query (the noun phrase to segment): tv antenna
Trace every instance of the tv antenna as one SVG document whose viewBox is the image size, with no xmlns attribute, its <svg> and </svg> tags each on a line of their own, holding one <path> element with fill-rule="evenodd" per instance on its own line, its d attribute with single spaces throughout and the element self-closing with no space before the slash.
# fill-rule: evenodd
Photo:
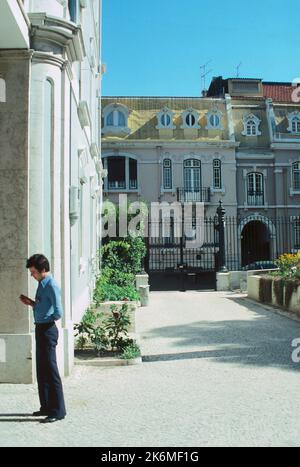
<svg viewBox="0 0 300 467">
<path fill-rule="evenodd" d="M 200 66 L 201 74 L 201 80 L 202 94 L 204 90 L 205 92 L 206 90 L 206 76 L 213 71 L 211 70 L 213 69 L 207 70 L 207 68 L 208 64 L 212 62 L 212 60 L 210 60 L 205 64 Z"/>
<path fill-rule="evenodd" d="M 240 72 L 240 68 L 242 64 L 242 62 L 241 62 L 237 65 L 236 70 L 236 77 L 239 78 Z"/>
</svg>

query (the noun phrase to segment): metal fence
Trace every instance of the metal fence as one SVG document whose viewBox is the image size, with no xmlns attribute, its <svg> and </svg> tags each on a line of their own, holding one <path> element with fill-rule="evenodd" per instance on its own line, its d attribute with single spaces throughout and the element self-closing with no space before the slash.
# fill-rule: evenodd
<svg viewBox="0 0 300 467">
<path fill-rule="evenodd" d="M 253 215 L 249 218 L 233 217 L 226 217 L 223 209 L 216 217 L 205 218 L 202 222 L 186 221 L 184 231 L 182 222 L 171 221 L 149 222 L 148 252 L 147 265 L 149 271 L 158 272 L 176 270 L 181 266 L 188 270 L 209 271 L 233 271 L 257 265 L 263 267 L 268 261 L 271 265 L 283 253 L 294 253 L 300 249 L 300 217 L 269 219 Z"/>
</svg>

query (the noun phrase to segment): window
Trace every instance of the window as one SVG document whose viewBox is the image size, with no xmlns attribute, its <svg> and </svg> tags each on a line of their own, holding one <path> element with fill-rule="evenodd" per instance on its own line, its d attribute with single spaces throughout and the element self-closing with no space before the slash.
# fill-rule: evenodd
<svg viewBox="0 0 300 467">
<path fill-rule="evenodd" d="M 295 189 L 293 190 L 300 191 L 300 162 L 297 162 L 293 164 L 292 169 L 293 189 Z"/>
<path fill-rule="evenodd" d="M 288 131 L 295 134 L 300 134 L 300 112 L 296 111 L 291 113 L 288 116 L 289 125 L 287 129 L 287 131 Z"/>
<path fill-rule="evenodd" d="M 169 114 L 165 113 L 166 114 L 161 115 L 161 120 L 160 122 L 163 127 L 169 127 L 171 122 L 171 118 Z"/>
<path fill-rule="evenodd" d="M 186 117 L 186 125 L 190 127 L 193 127 L 195 125 L 196 121 L 195 116 L 192 114 L 188 114 Z"/>
<path fill-rule="evenodd" d="M 174 113 L 166 107 L 165 107 L 157 114 L 157 118 L 158 124 L 156 127 L 156 129 L 173 129 L 177 128 L 173 125 L 173 119 Z"/>
<path fill-rule="evenodd" d="M 209 120 L 212 127 L 218 127 L 220 123 L 220 119 L 218 115 L 211 115 Z"/>
<path fill-rule="evenodd" d="M 126 125 L 126 121 L 125 116 L 122 111 L 115 110 L 111 112 L 110 112 L 107 117 L 106 124 L 108 126 L 121 127 L 125 127 Z"/>
<path fill-rule="evenodd" d="M 292 132 L 295 133 L 300 133 L 300 119 L 299 117 L 295 117 L 292 121 Z"/>
<path fill-rule="evenodd" d="M 110 104 L 103 109 L 104 126 L 102 130 L 104 134 L 108 133 L 119 134 L 117 133 L 124 134 L 122 133 L 129 134 L 130 130 L 128 127 L 128 123 L 129 111 L 127 107 L 121 104 Z"/>
<path fill-rule="evenodd" d="M 215 159 L 213 162 L 213 188 L 216 189 L 221 189 L 222 187 L 221 168 L 221 162 L 219 159 Z"/>
<path fill-rule="evenodd" d="M 170 159 L 165 159 L 163 163 L 163 186 L 165 190 L 170 189 L 172 189 L 172 163 Z"/>
<path fill-rule="evenodd" d="M 77 22 L 78 8 L 78 0 L 68 0 L 68 2 L 70 17 L 71 21 L 75 23 Z"/>
<path fill-rule="evenodd" d="M 130 158 L 129 161 L 129 189 L 133 189 L 133 190 L 137 189 L 137 161 L 134 159 Z"/>
<path fill-rule="evenodd" d="M 125 189 L 126 187 L 125 161 L 125 157 L 110 157 L 107 162 L 108 176 L 108 189 L 111 190 Z"/>
<path fill-rule="evenodd" d="M 263 174 L 261 173 L 251 173 L 249 174 L 248 175 L 248 183 L 247 200 L 247 204 L 250 206 L 263 206 L 264 204 L 264 181 Z"/>
<path fill-rule="evenodd" d="M 200 191 L 201 187 L 201 162 L 197 160 L 193 159 L 190 159 L 185 161 L 184 166 L 184 188 L 186 192 L 196 192 Z"/>
<path fill-rule="evenodd" d="M 256 135 L 256 126 L 255 121 L 251 120 L 248 120 L 246 126 L 246 132 L 247 136 L 251 136 Z"/>
<path fill-rule="evenodd" d="M 208 112 L 206 115 L 207 120 L 207 124 L 206 129 L 217 129 L 221 130 L 223 129 L 222 122 L 222 112 L 216 110 L 214 111 Z"/>
<path fill-rule="evenodd" d="M 182 119 L 183 123 L 181 127 L 183 129 L 188 129 L 190 128 L 195 129 L 199 129 L 200 127 L 198 123 L 199 117 L 199 116 L 198 112 L 191 108 L 182 113 Z"/>
<path fill-rule="evenodd" d="M 244 130 L 241 135 L 252 137 L 253 136 L 259 136 L 262 134 L 259 130 L 259 126 L 261 122 L 259 118 L 252 114 L 248 115 L 243 118 Z"/>
<path fill-rule="evenodd" d="M 133 158 L 122 156 L 112 156 L 104 158 L 104 168 L 108 170 L 108 175 L 105 184 L 105 189 L 111 191 L 133 190 L 137 190 L 138 186 L 137 161 Z"/>
</svg>

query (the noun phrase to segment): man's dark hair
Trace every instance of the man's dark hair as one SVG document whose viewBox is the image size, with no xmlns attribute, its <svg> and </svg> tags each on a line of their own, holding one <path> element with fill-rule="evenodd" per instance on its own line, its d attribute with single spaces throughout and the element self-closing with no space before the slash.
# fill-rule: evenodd
<svg viewBox="0 0 300 467">
<path fill-rule="evenodd" d="M 48 259 L 43 255 L 41 254 L 35 254 L 28 259 L 26 263 L 26 268 L 29 269 L 30 267 L 34 267 L 40 273 L 44 271 L 48 272 L 50 271 L 50 267 Z"/>
</svg>

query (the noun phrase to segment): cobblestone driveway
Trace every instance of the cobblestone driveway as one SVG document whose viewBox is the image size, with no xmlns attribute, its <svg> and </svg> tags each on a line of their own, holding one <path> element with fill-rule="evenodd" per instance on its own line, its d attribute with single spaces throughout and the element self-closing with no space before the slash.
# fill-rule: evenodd
<svg viewBox="0 0 300 467">
<path fill-rule="evenodd" d="M 292 362 L 292 340 L 300 336 L 300 322 L 290 320 L 235 294 L 206 292 L 170 293 L 157 292 L 151 294 L 151 307 L 138 310 L 137 322 L 145 362 L 140 366 L 108 368 L 77 367 L 72 376 L 64 382 L 68 414 L 66 420 L 50 425 L 43 425 L 28 415 L 38 407 L 37 389 L 32 386 L 0 385 L 0 446 L 186 446 L 300 446 L 300 410 L 299 405 L 300 365 Z"/>
</svg>

